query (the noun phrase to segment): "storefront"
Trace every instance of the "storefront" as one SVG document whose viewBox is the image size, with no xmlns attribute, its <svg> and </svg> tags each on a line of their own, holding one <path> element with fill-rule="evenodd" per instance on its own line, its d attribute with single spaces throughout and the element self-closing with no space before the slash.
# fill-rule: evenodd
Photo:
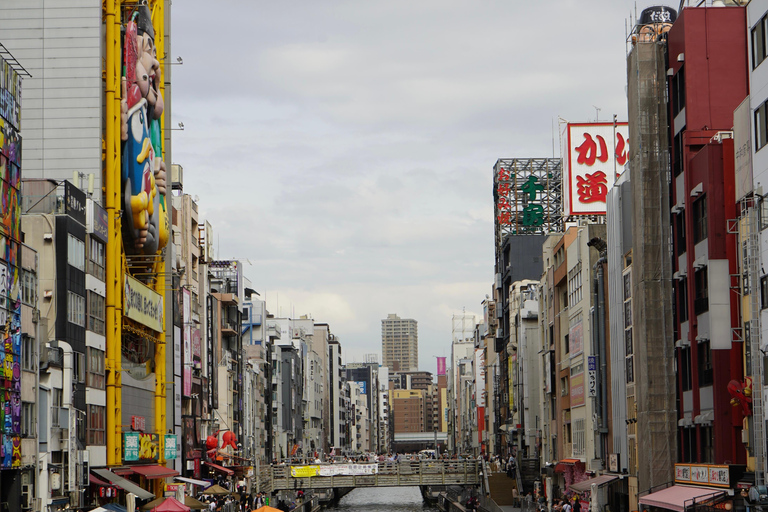
<svg viewBox="0 0 768 512">
<path fill-rule="evenodd" d="M 741 493 L 737 491 L 738 482 L 744 474 L 746 467 L 741 465 L 676 464 L 674 485 L 640 496 L 639 503 L 642 511 L 657 512 L 669 511 L 682 512 L 717 509 L 730 510 L 741 507 L 742 498 Z"/>
</svg>

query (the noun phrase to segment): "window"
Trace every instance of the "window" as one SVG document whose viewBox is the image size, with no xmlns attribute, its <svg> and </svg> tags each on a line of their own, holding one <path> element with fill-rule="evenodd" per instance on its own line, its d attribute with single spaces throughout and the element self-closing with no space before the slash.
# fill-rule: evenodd
<svg viewBox="0 0 768 512">
<path fill-rule="evenodd" d="M 87 347 L 87 368 L 86 385 L 93 388 L 101 389 L 105 389 L 105 352 L 92 347 Z"/>
<path fill-rule="evenodd" d="M 105 245 L 101 242 L 93 237 L 89 237 L 88 266 L 88 273 L 93 275 L 103 281 L 105 274 Z"/>
<path fill-rule="evenodd" d="M 625 361 L 626 369 L 625 367 L 626 375 L 626 383 L 630 383 L 634 382 L 634 373 L 633 356 L 628 356 Z"/>
<path fill-rule="evenodd" d="M 22 402 L 21 419 L 21 433 L 22 437 L 35 437 L 36 410 L 36 403 Z"/>
<path fill-rule="evenodd" d="M 691 358 L 690 347 L 685 347 L 680 350 L 680 358 L 679 362 L 682 380 L 682 391 L 688 391 L 692 389 L 691 366 Z"/>
<path fill-rule="evenodd" d="M 710 426 L 700 426 L 701 451 L 700 449 L 701 459 L 699 462 L 706 463 L 714 463 L 715 461 L 714 455 L 713 432 L 713 428 Z"/>
<path fill-rule="evenodd" d="M 768 16 L 764 16 L 751 30 L 752 53 L 752 63 L 753 69 L 759 66 L 766 57 L 767 51 L 768 51 L 766 43 L 766 36 L 768 36 L 768 31 L 766 31 L 766 27 L 768 24 Z"/>
<path fill-rule="evenodd" d="M 81 383 L 85 383 L 86 367 L 86 361 L 85 354 L 78 352 L 73 352 L 73 378 L 76 382 Z"/>
<path fill-rule="evenodd" d="M 90 445 L 105 445 L 105 406 L 87 405 L 87 443 Z"/>
<path fill-rule="evenodd" d="M 85 298 L 70 291 L 68 292 L 67 313 L 67 318 L 69 322 L 82 327 L 85 327 Z"/>
<path fill-rule="evenodd" d="M 708 311 L 708 275 L 707 267 L 705 267 L 696 271 L 694 276 L 695 282 L 695 288 L 694 311 L 696 315 L 698 315 L 704 312 Z"/>
<path fill-rule="evenodd" d="M 768 102 L 765 102 L 755 109 L 754 115 L 755 135 L 755 145 L 756 151 L 758 151 L 765 146 L 768 141 Z"/>
<path fill-rule="evenodd" d="M 707 207 L 706 196 L 702 196 L 693 202 L 692 210 L 693 218 L 693 227 L 694 243 L 698 243 L 707 238 L 708 234 L 707 215 Z"/>
<path fill-rule="evenodd" d="M 572 453 L 572 457 L 579 457 L 584 455 L 586 450 L 585 435 L 585 419 L 575 419 L 573 422 L 572 434 L 573 438 Z"/>
<path fill-rule="evenodd" d="M 713 372 L 710 347 L 710 343 L 709 340 L 702 340 L 697 343 L 698 367 L 698 373 L 699 387 L 708 386 L 713 384 Z"/>
<path fill-rule="evenodd" d="M 90 290 L 88 292 L 88 320 L 87 329 L 97 334 L 104 335 L 105 333 L 105 298 Z"/>
<path fill-rule="evenodd" d="M 23 370 L 31 371 L 35 371 L 35 340 L 24 334 L 22 334 L 22 351 L 21 355 L 22 367 Z"/>
<path fill-rule="evenodd" d="M 760 289 L 761 309 L 765 309 L 768 308 L 768 275 L 760 277 Z"/>
<path fill-rule="evenodd" d="M 568 304 L 574 305 L 581 301 L 582 297 L 582 287 L 581 264 L 580 260 L 568 273 Z"/>
<path fill-rule="evenodd" d="M 687 296 L 688 292 L 687 287 L 688 286 L 686 277 L 679 281 L 678 286 L 677 303 L 677 309 L 679 317 L 680 323 L 684 322 L 688 320 L 688 309 Z"/>
<path fill-rule="evenodd" d="M 85 272 L 85 245 L 83 241 L 70 234 L 68 237 L 68 256 L 67 260 L 70 265 L 81 271 Z"/>
<path fill-rule="evenodd" d="M 675 215 L 675 227 L 676 243 L 678 247 L 677 254 L 682 254 L 686 251 L 685 240 L 685 212 L 681 211 Z"/>
<path fill-rule="evenodd" d="M 36 289 L 37 285 L 36 281 L 36 277 L 34 273 L 28 270 L 23 269 L 21 272 L 21 281 L 22 301 L 23 303 L 34 307 L 36 303 Z"/>
<path fill-rule="evenodd" d="M 686 97 L 685 92 L 685 76 L 684 67 L 681 67 L 671 79 L 673 116 L 676 116 L 685 106 Z"/>
<path fill-rule="evenodd" d="M 677 176 L 682 172 L 684 167 L 683 162 L 683 138 L 682 136 L 684 129 L 680 129 L 682 130 L 674 137 L 673 144 L 673 171 L 675 176 Z"/>
</svg>

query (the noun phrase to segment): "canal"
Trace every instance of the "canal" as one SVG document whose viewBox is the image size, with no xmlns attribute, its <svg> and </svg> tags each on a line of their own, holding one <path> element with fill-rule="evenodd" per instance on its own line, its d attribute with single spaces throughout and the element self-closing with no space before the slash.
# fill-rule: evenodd
<svg viewBox="0 0 768 512">
<path fill-rule="evenodd" d="M 337 505 L 326 510 L 338 512 L 440 512 L 438 507 L 425 505 L 418 487 L 379 487 L 377 488 L 365 488 L 355 489 L 341 499 Z"/>
</svg>

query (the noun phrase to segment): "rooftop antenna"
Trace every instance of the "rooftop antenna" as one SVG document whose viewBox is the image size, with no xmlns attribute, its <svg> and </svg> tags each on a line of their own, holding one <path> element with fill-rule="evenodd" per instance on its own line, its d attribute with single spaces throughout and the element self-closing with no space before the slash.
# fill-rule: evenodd
<svg viewBox="0 0 768 512">
<path fill-rule="evenodd" d="M 599 113 L 601 109 L 601 108 L 598 107 L 593 105 L 596 111 L 596 118 L 595 122 L 599 122 Z"/>
</svg>

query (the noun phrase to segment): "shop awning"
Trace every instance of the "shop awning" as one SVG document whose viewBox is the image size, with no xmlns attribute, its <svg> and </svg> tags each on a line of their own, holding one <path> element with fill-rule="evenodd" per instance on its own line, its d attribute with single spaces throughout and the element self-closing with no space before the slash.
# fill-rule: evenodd
<svg viewBox="0 0 768 512">
<path fill-rule="evenodd" d="M 204 480 L 200 480 L 184 477 L 179 476 L 175 476 L 175 480 L 200 486 L 206 488 L 212 485 L 212 483 Z"/>
<path fill-rule="evenodd" d="M 556 465 L 554 471 L 558 473 L 561 473 L 565 471 L 565 467 L 569 465 L 575 465 L 581 463 L 580 459 L 561 459 Z"/>
<path fill-rule="evenodd" d="M 600 475 L 600 476 L 575 483 L 571 484 L 568 489 L 578 492 L 590 491 L 593 484 L 595 484 L 599 487 L 607 484 L 613 481 L 618 479 L 618 475 Z"/>
<path fill-rule="evenodd" d="M 149 492 L 132 482 L 120 476 L 119 476 L 107 469 L 92 469 L 92 472 L 104 479 L 108 480 L 111 484 L 134 494 L 141 499 L 153 499 L 155 495 Z"/>
<path fill-rule="evenodd" d="M 657 507 L 678 512 L 684 512 L 686 508 L 691 506 L 695 503 L 699 503 L 716 497 L 721 495 L 725 492 L 720 489 L 679 485 L 674 485 L 667 488 L 644 496 L 639 499 L 640 505 Z"/>
<path fill-rule="evenodd" d="M 211 462 L 204 461 L 204 465 L 206 465 L 214 469 L 215 470 L 230 476 L 234 475 L 234 471 L 230 469 Z"/>
<path fill-rule="evenodd" d="M 108 482 L 104 481 L 89 473 L 89 480 L 90 484 L 92 484 L 102 486 L 108 486 L 112 485 Z"/>
<path fill-rule="evenodd" d="M 180 474 L 179 472 L 161 465 L 143 465 L 139 466 L 131 466 L 132 470 L 148 479 L 157 479 L 169 477 L 174 477 Z"/>
</svg>

